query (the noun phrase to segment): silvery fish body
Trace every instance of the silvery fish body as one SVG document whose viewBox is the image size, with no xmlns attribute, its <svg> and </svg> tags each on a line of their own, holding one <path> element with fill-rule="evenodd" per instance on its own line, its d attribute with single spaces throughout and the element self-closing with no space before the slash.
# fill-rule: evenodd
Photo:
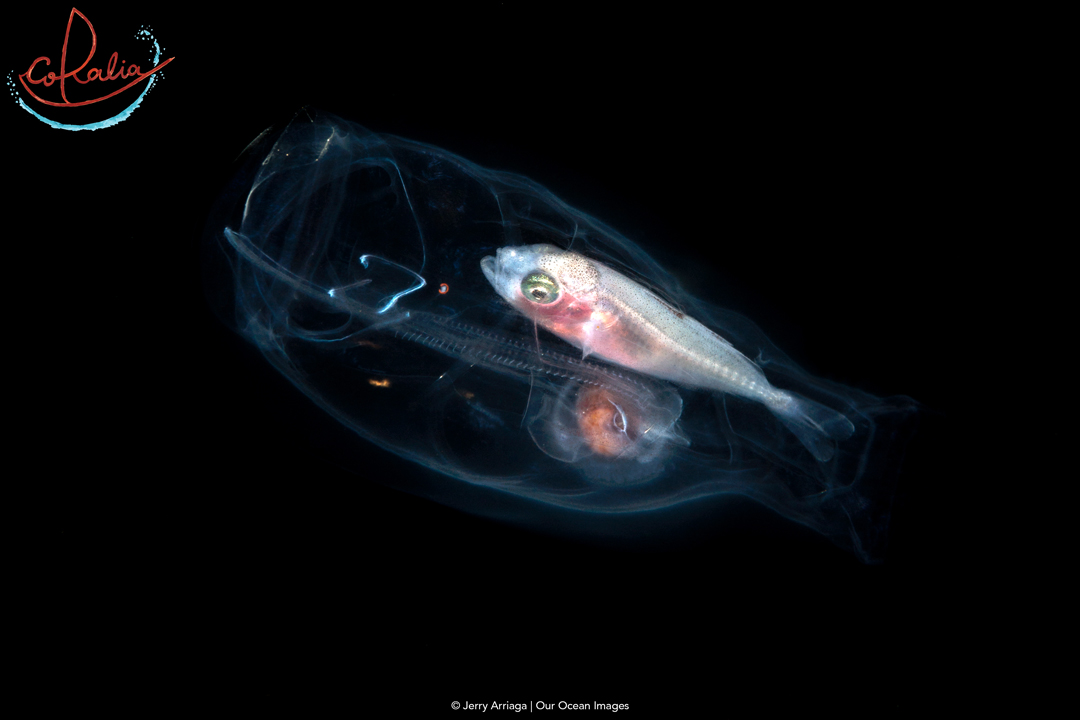
<svg viewBox="0 0 1080 720">
<path fill-rule="evenodd" d="M 482 272 L 498 294 L 520 312 L 588 355 L 684 386 L 715 390 L 761 402 L 784 422 L 818 461 L 827 462 L 834 453 L 834 441 L 850 437 L 854 427 L 844 415 L 812 401 L 772 386 L 759 367 L 731 344 L 693 318 L 671 306 L 653 292 L 602 263 L 550 244 L 500 248 L 495 255 L 481 260 Z"/>
</svg>

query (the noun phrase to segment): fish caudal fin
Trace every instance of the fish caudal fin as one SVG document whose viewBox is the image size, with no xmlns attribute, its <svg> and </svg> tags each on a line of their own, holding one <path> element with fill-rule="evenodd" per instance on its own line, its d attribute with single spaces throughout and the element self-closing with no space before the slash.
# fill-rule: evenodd
<svg viewBox="0 0 1080 720">
<path fill-rule="evenodd" d="M 819 462 L 828 462 L 835 454 L 835 442 L 845 440 L 853 434 L 854 426 L 846 416 L 839 412 L 811 400 L 789 393 L 784 393 L 784 400 L 769 407 L 790 431 L 791 431 Z"/>
</svg>

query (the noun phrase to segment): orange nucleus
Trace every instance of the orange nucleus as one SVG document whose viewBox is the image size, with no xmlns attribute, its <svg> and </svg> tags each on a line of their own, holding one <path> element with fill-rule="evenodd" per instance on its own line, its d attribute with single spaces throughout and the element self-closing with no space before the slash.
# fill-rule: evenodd
<svg viewBox="0 0 1080 720">
<path fill-rule="evenodd" d="M 582 437 L 593 451 L 601 456 L 612 457 L 619 456 L 632 449 L 636 443 L 635 420 L 619 397 L 608 389 L 592 387 L 580 390 L 576 404 L 578 427 Z"/>
</svg>

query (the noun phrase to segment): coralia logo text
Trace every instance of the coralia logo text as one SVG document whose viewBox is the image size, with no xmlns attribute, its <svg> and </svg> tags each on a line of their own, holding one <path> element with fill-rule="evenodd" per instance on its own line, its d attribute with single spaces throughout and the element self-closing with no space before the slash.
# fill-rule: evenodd
<svg viewBox="0 0 1080 720">
<path fill-rule="evenodd" d="M 18 78 L 22 90 L 8 77 L 8 85 L 18 105 L 38 119 L 54 128 L 68 130 L 96 130 L 115 125 L 128 118 L 144 99 L 156 80 L 160 70 L 175 58 L 161 59 L 161 47 L 149 28 L 140 28 L 134 37 L 151 43 L 151 59 L 142 65 L 119 58 L 119 52 L 113 52 L 104 64 L 90 65 L 98 48 L 98 36 L 91 22 L 81 11 L 73 7 L 69 16 L 57 66 L 49 56 L 38 56 Z M 89 52 L 80 60 L 72 46 L 73 23 L 79 37 L 85 40 L 85 31 L 89 30 Z M 83 110 L 79 118 L 65 116 L 75 114 L 75 109 L 84 109 L 99 104 L 106 117 L 100 119 Z"/>
</svg>

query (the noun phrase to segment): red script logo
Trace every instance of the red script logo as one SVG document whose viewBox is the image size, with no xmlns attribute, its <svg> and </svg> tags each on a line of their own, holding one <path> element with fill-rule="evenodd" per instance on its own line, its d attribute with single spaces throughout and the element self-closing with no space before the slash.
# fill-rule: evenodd
<svg viewBox="0 0 1080 720">
<path fill-rule="evenodd" d="M 82 12 L 73 7 L 69 16 L 59 63 L 59 73 L 51 71 L 45 73 L 44 68 L 53 65 L 48 56 L 37 57 L 25 72 L 18 76 L 21 83 L 27 94 L 35 100 L 45 105 L 58 108 L 71 108 L 95 104 L 118 95 L 146 80 L 170 63 L 174 58 L 164 60 L 151 69 L 144 72 L 138 64 L 126 64 L 125 60 L 118 60 L 118 53 L 114 51 L 104 67 L 93 67 L 83 73 L 92 60 L 97 49 L 97 34 L 91 22 Z M 67 69 L 76 62 L 69 58 L 69 43 L 73 23 L 77 15 L 90 31 L 91 43 L 89 54 L 74 70 Z M 102 94 L 91 99 L 72 101 L 67 98 L 71 80 L 84 86 L 100 83 L 110 83 L 101 87 Z M 53 86 L 58 80 L 61 101 L 48 100 L 38 95 L 32 87 L 36 85 Z M 115 81 L 129 81 L 121 87 L 115 89 Z"/>
</svg>

